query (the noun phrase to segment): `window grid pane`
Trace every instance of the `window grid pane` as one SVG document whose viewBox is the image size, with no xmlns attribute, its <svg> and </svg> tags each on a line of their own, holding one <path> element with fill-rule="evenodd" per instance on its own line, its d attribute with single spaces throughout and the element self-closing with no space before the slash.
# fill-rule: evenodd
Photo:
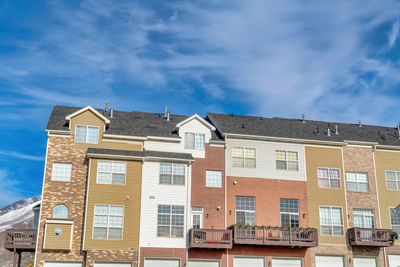
<svg viewBox="0 0 400 267">
<path fill-rule="evenodd" d="M 68 163 L 53 163 L 52 168 L 52 177 L 51 179 L 55 181 L 70 181 L 71 179 L 71 174 L 72 164 Z"/>
<path fill-rule="evenodd" d="M 102 239 L 122 239 L 122 236 L 124 208 L 123 206 L 99 205 L 95 205 L 94 210 L 94 215 L 93 228 L 94 226 L 93 234 L 93 238 Z"/>
<path fill-rule="evenodd" d="M 76 126 L 75 138 L 75 142 L 84 143 L 86 142 L 86 133 L 87 127 L 85 126 L 78 126 L 80 125 Z"/>
<path fill-rule="evenodd" d="M 399 234 L 400 234 L 400 214 L 396 214 L 393 212 L 394 208 L 390 208 L 390 211 L 391 223 L 393 231 L 394 231 Z"/>
<path fill-rule="evenodd" d="M 350 192 L 351 191 L 368 192 L 368 180 L 367 173 L 366 173 L 346 172 L 347 188 Z"/>
<path fill-rule="evenodd" d="M 281 226 L 286 226 L 297 227 L 300 225 L 299 220 L 299 207 L 298 200 L 294 199 L 280 199 L 280 206 L 281 222 Z"/>
<path fill-rule="evenodd" d="M 89 143 L 97 144 L 98 142 L 98 127 L 89 126 L 88 125 L 87 130 L 86 142 Z"/>
<path fill-rule="evenodd" d="M 222 186 L 222 171 L 208 171 L 207 169 L 206 174 L 206 187 L 216 187 L 221 188 Z"/>
<path fill-rule="evenodd" d="M 125 184 L 126 168 L 126 162 L 103 161 L 98 161 L 97 176 L 97 183 L 100 184 L 118 184 L 122 185 Z"/>
<path fill-rule="evenodd" d="M 205 147 L 205 134 L 195 134 L 195 148 L 198 149 L 204 149 Z"/>
<path fill-rule="evenodd" d="M 299 166 L 298 161 L 298 152 L 294 151 L 277 150 L 275 151 L 276 163 L 276 169 L 281 170 L 285 170 L 298 171 Z"/>
<path fill-rule="evenodd" d="M 400 190 L 400 172 L 398 171 L 386 171 L 386 176 L 387 188 L 393 190 Z"/>
<path fill-rule="evenodd" d="M 338 207 L 332 207 L 326 206 L 328 207 L 320 207 L 320 216 L 321 234 L 323 235 L 327 235 L 340 236 L 344 234 L 343 223 L 342 212 L 342 208 Z"/>
<path fill-rule="evenodd" d="M 168 205 L 158 205 L 158 219 L 157 236 L 162 237 L 183 237 L 184 223 L 184 206 Z"/>
<path fill-rule="evenodd" d="M 255 197 L 248 197 L 236 196 L 236 222 L 237 224 L 248 225 L 255 225 Z"/>
<path fill-rule="evenodd" d="M 160 178 L 159 183 L 164 184 L 185 185 L 186 169 L 184 164 L 161 163 L 160 163 Z"/>
<path fill-rule="evenodd" d="M 232 167 L 249 168 L 256 168 L 256 149 L 254 148 L 240 147 L 233 147 L 232 150 Z"/>
<path fill-rule="evenodd" d="M 323 168 L 319 168 L 317 169 L 318 179 L 318 186 L 321 188 L 340 188 L 340 170 L 338 169 Z"/>
<path fill-rule="evenodd" d="M 186 133 L 185 136 L 185 148 L 190 149 L 194 149 L 195 147 L 195 134 L 191 133 Z"/>
</svg>

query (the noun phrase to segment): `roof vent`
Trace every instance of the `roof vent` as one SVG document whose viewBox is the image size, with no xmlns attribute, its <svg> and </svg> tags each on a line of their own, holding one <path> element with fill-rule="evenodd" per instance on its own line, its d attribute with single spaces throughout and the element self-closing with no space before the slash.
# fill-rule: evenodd
<svg viewBox="0 0 400 267">
<path fill-rule="evenodd" d="M 326 136 L 331 136 L 331 134 L 330 125 L 328 124 L 327 130 L 326 134 L 328 135 Z"/>
<path fill-rule="evenodd" d="M 305 123 L 306 122 L 305 119 L 305 114 L 303 112 L 302 117 L 302 122 Z"/>
<path fill-rule="evenodd" d="M 339 134 L 338 130 L 338 126 L 336 124 L 335 127 L 335 135 L 338 135 Z"/>
<path fill-rule="evenodd" d="M 110 113 L 109 117 L 112 119 L 113 117 L 113 113 L 114 109 L 110 109 Z"/>
<path fill-rule="evenodd" d="M 166 115 L 166 120 L 169 121 L 170 121 L 170 112 L 167 112 Z"/>
<path fill-rule="evenodd" d="M 242 127 L 243 128 L 245 128 L 245 124 L 243 122 Z"/>
<path fill-rule="evenodd" d="M 362 121 L 360 120 L 358 120 L 358 127 L 362 127 Z"/>
<path fill-rule="evenodd" d="M 319 135 L 320 134 L 320 130 L 318 125 L 317 127 L 314 131 L 314 135 L 315 134 Z"/>
<path fill-rule="evenodd" d="M 164 109 L 164 117 L 167 117 L 167 106 L 165 106 Z"/>
<path fill-rule="evenodd" d="M 106 101 L 105 106 L 105 112 L 106 114 L 109 110 L 109 103 L 110 102 Z"/>
</svg>

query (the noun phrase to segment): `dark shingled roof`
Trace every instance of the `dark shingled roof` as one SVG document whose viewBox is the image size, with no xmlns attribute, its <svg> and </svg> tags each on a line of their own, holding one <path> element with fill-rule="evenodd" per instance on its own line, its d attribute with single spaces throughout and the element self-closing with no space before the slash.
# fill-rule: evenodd
<svg viewBox="0 0 400 267">
<path fill-rule="evenodd" d="M 193 160 L 192 154 L 188 153 L 165 152 L 159 151 L 155 151 L 145 150 L 141 151 L 123 150 L 108 149 L 98 148 L 88 148 L 87 153 L 90 154 L 112 155 L 119 156 L 140 157 L 146 157 L 167 158 L 178 159 L 189 160 Z"/>
<path fill-rule="evenodd" d="M 171 120 L 167 121 L 163 116 L 163 114 L 157 113 L 138 112 L 136 111 L 129 112 L 114 110 L 112 119 L 107 116 L 111 122 L 108 128 L 106 129 L 105 134 L 133 136 L 145 137 L 149 136 L 168 137 L 178 137 L 177 133 L 174 131 L 175 125 L 189 117 L 187 116 L 175 115 L 171 115 Z M 83 108 L 81 107 L 75 107 L 61 106 L 55 105 L 49 119 L 46 129 L 49 130 L 62 130 L 69 131 L 68 125 L 66 122 L 65 117 Z M 222 140 L 213 132 L 212 139 L 215 140 Z M 96 109 L 100 114 L 105 114 L 104 110 Z"/>
<path fill-rule="evenodd" d="M 216 124 L 218 129 L 224 133 L 263 136 L 285 138 L 303 139 L 323 141 L 329 141 L 342 142 L 346 140 L 351 141 L 374 142 L 380 145 L 400 146 L 400 142 L 397 129 L 393 127 L 387 127 L 366 125 L 358 126 L 358 124 L 351 124 L 331 122 L 315 121 L 308 120 L 304 123 L 298 119 L 274 118 L 269 118 L 246 116 L 230 115 L 226 114 L 208 113 L 207 116 Z M 327 136 L 327 128 L 330 127 L 331 136 Z M 338 129 L 338 135 L 335 134 L 335 128 L 336 124 Z"/>
</svg>

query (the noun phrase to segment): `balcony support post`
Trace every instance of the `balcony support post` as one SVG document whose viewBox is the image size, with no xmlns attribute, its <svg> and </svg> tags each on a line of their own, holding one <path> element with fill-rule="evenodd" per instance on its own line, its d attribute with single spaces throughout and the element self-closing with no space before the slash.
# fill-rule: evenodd
<svg viewBox="0 0 400 267">
<path fill-rule="evenodd" d="M 20 267 L 21 263 L 21 252 L 16 250 L 15 248 L 14 250 L 13 265 L 13 267 Z"/>
</svg>

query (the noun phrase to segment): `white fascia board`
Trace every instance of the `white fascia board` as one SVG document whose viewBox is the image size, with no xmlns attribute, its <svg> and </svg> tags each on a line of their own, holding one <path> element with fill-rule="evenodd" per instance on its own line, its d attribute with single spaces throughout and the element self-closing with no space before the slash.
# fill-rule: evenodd
<svg viewBox="0 0 400 267">
<path fill-rule="evenodd" d="M 208 128 L 213 131 L 217 130 L 216 129 L 216 128 L 201 117 L 197 114 L 194 114 L 194 115 L 182 121 L 176 125 L 176 129 L 178 129 L 184 125 L 185 124 L 189 122 L 194 119 L 198 120 L 200 122 Z"/>
<path fill-rule="evenodd" d="M 100 118 L 108 125 L 110 124 L 110 120 L 96 110 L 90 106 L 85 107 L 67 116 L 66 117 L 66 121 L 69 121 L 74 117 L 88 110 L 89 110 L 99 117 Z"/>
</svg>

